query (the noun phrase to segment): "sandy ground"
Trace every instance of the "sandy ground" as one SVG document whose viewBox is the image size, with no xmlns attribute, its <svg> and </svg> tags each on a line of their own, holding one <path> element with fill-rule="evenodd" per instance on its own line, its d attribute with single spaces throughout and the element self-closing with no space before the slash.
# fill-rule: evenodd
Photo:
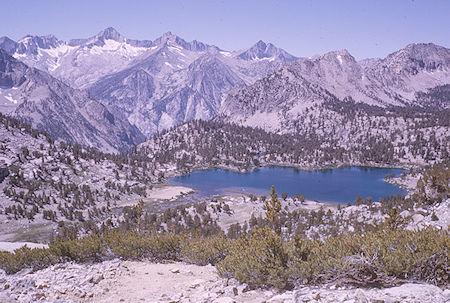
<svg viewBox="0 0 450 303">
<path fill-rule="evenodd" d="M 0 251 L 7 251 L 12 252 L 16 249 L 20 248 L 26 245 L 27 246 L 30 248 L 39 248 L 48 247 L 47 245 L 43 244 L 28 242 L 0 242 Z"/>
<path fill-rule="evenodd" d="M 119 302 L 177 302 L 181 301 L 186 302 L 228 302 L 229 296 L 233 295 L 235 302 L 262 302 L 269 298 L 265 296 L 263 291 L 258 291 L 242 292 L 235 297 L 233 293 L 233 286 L 227 286 L 225 280 L 218 277 L 214 266 L 200 266 L 178 263 L 159 264 L 140 262 L 127 262 L 121 263 L 127 270 L 126 274 L 122 274 L 115 283 L 111 284 L 109 291 L 80 302 L 104 303 Z"/>
<path fill-rule="evenodd" d="M 130 197 L 123 199 L 117 203 L 116 207 L 132 206 L 138 204 L 139 200 L 143 200 L 145 204 L 150 204 L 158 200 L 173 200 L 181 196 L 194 192 L 194 190 L 190 188 L 186 187 L 167 184 L 162 185 L 158 185 L 154 187 L 150 190 L 147 190 L 147 197 L 143 198 L 139 196 L 134 198 Z"/>
<path fill-rule="evenodd" d="M 171 185 L 163 185 L 165 186 L 157 187 L 153 188 L 149 193 L 149 194 L 148 198 L 153 199 L 173 199 L 180 196 L 184 195 L 188 193 L 193 192 L 193 189 L 187 187 Z"/>
<path fill-rule="evenodd" d="M 85 298 L 78 302 L 89 303 L 137 302 L 195 302 L 228 303 L 236 302 L 251 303 L 261 302 L 274 303 L 312 302 L 379 302 L 374 298 L 379 298 L 381 302 L 419 302 L 423 303 L 450 302 L 450 293 L 448 289 L 444 291 L 433 285 L 417 284 L 405 284 L 401 286 L 384 289 L 348 289 L 334 290 L 323 288 L 305 287 L 294 292 L 290 291 L 280 292 L 273 290 L 266 290 L 260 289 L 247 291 L 244 285 L 240 285 L 235 281 L 225 279 L 218 277 L 215 267 L 211 266 L 199 266 L 182 263 L 169 263 L 163 264 L 144 262 L 136 262 L 126 261 L 120 265 L 127 270 L 119 275 L 109 288 L 100 295 L 96 294 L 90 298 Z"/>
</svg>

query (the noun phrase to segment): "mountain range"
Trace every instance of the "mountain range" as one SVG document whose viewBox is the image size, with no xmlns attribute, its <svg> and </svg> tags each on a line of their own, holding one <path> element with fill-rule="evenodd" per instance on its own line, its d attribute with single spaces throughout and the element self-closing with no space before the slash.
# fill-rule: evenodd
<svg viewBox="0 0 450 303">
<path fill-rule="evenodd" d="M 217 115 L 228 91 L 237 85 L 249 84 L 278 69 L 284 64 L 299 59 L 271 44 L 260 41 L 248 49 L 233 52 L 225 51 L 215 46 L 196 41 L 188 42 L 169 32 L 152 41 L 140 41 L 127 39 L 112 28 L 107 28 L 91 38 L 72 40 L 66 43 L 52 36 L 37 37 L 27 36 L 17 42 L 5 37 L 0 39 L 0 47 L 5 49 L 10 54 L 30 66 L 43 70 L 58 79 L 75 88 L 88 90 L 91 97 L 123 113 L 133 125 L 137 126 L 141 132 L 148 136 L 165 129 L 193 119 L 211 119 Z"/>
<path fill-rule="evenodd" d="M 82 145 L 110 152 L 124 151 L 136 144 L 142 142 L 145 138 L 135 126 L 131 125 L 121 113 L 114 112 L 99 102 L 89 97 L 86 91 L 74 89 L 61 81 L 54 78 L 47 73 L 28 66 L 7 54 L 4 50 L 0 49 L 0 111 L 30 124 L 34 127 L 47 131 L 52 137 L 73 143 L 78 143 Z"/>
<path fill-rule="evenodd" d="M 345 50 L 328 53 L 315 59 L 306 59 L 289 64 L 249 86 L 241 86 L 234 89 L 229 93 L 221 108 L 221 116 L 223 120 L 279 132 L 295 131 L 285 125 L 294 121 L 300 116 L 316 111 L 325 104 L 334 103 L 351 102 L 384 108 L 388 111 L 392 107 L 431 107 L 435 105 L 445 109 L 450 108 L 450 99 L 447 94 L 443 94 L 431 104 L 425 100 L 431 100 L 424 97 L 433 89 L 441 88 L 442 93 L 449 90 L 442 89 L 450 85 L 450 49 L 431 44 L 411 44 L 403 49 L 389 55 L 384 59 L 377 60 L 369 64 L 360 64 Z"/>
<path fill-rule="evenodd" d="M 450 49 L 432 44 L 412 44 L 381 59 L 366 59 L 358 61 L 346 50 L 334 51 L 309 59 L 296 57 L 269 43 L 259 41 L 249 48 L 236 51 L 226 51 L 216 46 L 196 41 L 188 42 L 169 32 L 154 40 L 134 40 L 126 38 L 112 28 L 107 28 L 91 38 L 62 41 L 53 36 L 27 36 L 16 42 L 6 37 L 0 38 L 3 67 L 0 71 L 0 110 L 27 121 L 57 137 L 110 151 L 122 151 L 161 131 L 195 119 L 209 120 L 214 118 L 247 126 L 260 127 L 270 131 L 285 133 L 298 131 L 298 123 L 319 110 L 333 115 L 330 104 L 359 104 L 388 109 L 395 107 L 410 108 L 449 108 L 448 87 L 450 83 Z M 30 94 L 28 80 L 35 83 Z"/>
</svg>

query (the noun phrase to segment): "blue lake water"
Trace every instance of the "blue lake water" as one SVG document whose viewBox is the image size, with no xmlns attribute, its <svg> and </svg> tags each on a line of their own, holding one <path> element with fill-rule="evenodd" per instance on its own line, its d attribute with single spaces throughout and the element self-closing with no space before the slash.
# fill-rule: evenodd
<svg viewBox="0 0 450 303">
<path fill-rule="evenodd" d="M 188 187 L 198 190 L 200 196 L 206 196 L 231 193 L 236 191 L 261 195 L 268 195 L 273 184 L 279 196 L 285 191 L 290 197 L 298 193 L 304 195 L 307 199 L 328 202 L 342 203 L 353 202 L 358 195 L 364 198 L 371 197 L 373 201 L 377 201 L 381 198 L 396 194 L 407 194 L 404 190 L 383 181 L 384 176 L 392 173 L 397 176 L 406 171 L 399 169 L 376 168 L 362 167 L 349 167 L 311 171 L 300 170 L 286 167 L 265 167 L 246 173 L 239 173 L 221 169 L 196 171 L 186 175 L 169 179 L 169 183 Z"/>
</svg>

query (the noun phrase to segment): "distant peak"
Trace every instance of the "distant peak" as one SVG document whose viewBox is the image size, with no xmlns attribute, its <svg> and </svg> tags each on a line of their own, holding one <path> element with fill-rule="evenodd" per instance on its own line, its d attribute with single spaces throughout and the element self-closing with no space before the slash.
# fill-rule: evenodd
<svg viewBox="0 0 450 303">
<path fill-rule="evenodd" d="M 167 32 L 166 32 L 158 39 L 161 43 L 170 42 L 174 42 L 179 38 L 176 35 L 169 31 Z"/>
<path fill-rule="evenodd" d="M 253 46 L 260 47 L 264 47 L 264 48 L 266 47 L 266 43 L 264 41 L 260 40 Z"/>
<path fill-rule="evenodd" d="M 15 42 L 15 41 L 6 36 L 2 36 L 1 38 L 0 36 L 0 42 L 4 41 L 8 41 Z"/>
<path fill-rule="evenodd" d="M 347 56 L 351 56 L 351 55 L 347 49 L 342 49 L 340 50 L 334 51 L 333 53 L 337 54 L 335 55 Z"/>
<path fill-rule="evenodd" d="M 276 60 L 280 60 L 286 62 L 295 61 L 297 58 L 289 54 L 283 50 L 270 43 L 267 43 L 261 40 L 260 40 L 254 44 L 254 45 L 240 53 L 237 57 L 241 59 L 249 61 L 252 60 L 267 60 L 271 61 Z"/>
<path fill-rule="evenodd" d="M 185 47 L 188 43 L 176 35 L 169 31 L 167 32 L 166 32 L 161 36 L 154 41 L 155 44 L 157 45 L 161 45 L 165 44 L 170 45 L 179 45 Z"/>
<path fill-rule="evenodd" d="M 25 36 L 18 41 L 19 43 L 24 42 L 40 40 L 52 41 L 56 41 L 58 40 L 55 36 L 51 34 L 40 36 L 36 36 L 29 34 Z"/>
<path fill-rule="evenodd" d="M 107 32 L 113 32 L 118 33 L 116 29 L 113 27 L 108 27 L 102 31 Z"/>
<path fill-rule="evenodd" d="M 14 52 L 17 45 L 17 43 L 13 40 L 6 36 L 2 36 L 4 37 L 0 37 L 0 48 L 2 48 L 9 52 Z"/>
<path fill-rule="evenodd" d="M 116 40 L 121 38 L 122 36 L 117 30 L 112 27 L 108 27 L 97 34 L 96 37 L 100 38 Z"/>
<path fill-rule="evenodd" d="M 175 36 L 171 31 L 168 31 L 164 33 L 163 36 L 164 37 L 168 37 Z"/>
<path fill-rule="evenodd" d="M 346 58 L 352 61 L 356 61 L 355 60 L 351 54 L 345 49 L 341 49 L 343 50 L 332 51 L 325 54 L 320 57 L 319 60 L 338 60 L 342 65 L 343 59 L 344 58 Z"/>
<path fill-rule="evenodd" d="M 450 49 L 437 45 L 433 43 L 412 43 L 399 50 L 388 55 L 385 59 L 401 56 L 422 56 L 426 57 L 431 56 L 434 54 L 441 54 L 442 57 L 449 57 Z"/>
<path fill-rule="evenodd" d="M 35 36 L 27 35 L 21 39 L 17 42 L 17 46 L 16 51 L 21 54 L 27 53 L 28 54 L 38 54 L 38 48 L 46 49 L 50 49 L 56 47 L 64 42 L 59 40 L 53 35 Z"/>
<path fill-rule="evenodd" d="M 33 38 L 33 36 L 28 34 L 29 35 L 27 35 L 23 37 L 19 40 L 18 39 L 18 43 L 23 43 L 29 41 Z"/>
<path fill-rule="evenodd" d="M 414 53 L 415 52 L 428 52 L 441 51 L 448 52 L 449 49 L 439 45 L 437 45 L 433 43 L 413 43 L 415 44 L 410 44 L 406 46 L 403 50 Z"/>
<path fill-rule="evenodd" d="M 409 48 L 422 47 L 433 47 L 437 46 L 433 43 L 410 43 L 412 44 L 408 44 L 405 48 Z"/>
<path fill-rule="evenodd" d="M 450 64 L 450 49 L 431 43 L 414 43 L 406 46 L 406 47 L 388 55 L 383 61 L 386 66 L 397 66 L 397 70 L 403 70 L 414 73 L 423 68 L 430 70 L 433 70 L 442 67 L 448 67 Z"/>
</svg>

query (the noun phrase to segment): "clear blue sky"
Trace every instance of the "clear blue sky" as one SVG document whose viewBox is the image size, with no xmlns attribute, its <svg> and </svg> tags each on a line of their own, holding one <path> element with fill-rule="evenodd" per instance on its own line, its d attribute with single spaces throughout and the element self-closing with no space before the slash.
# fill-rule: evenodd
<svg viewBox="0 0 450 303">
<path fill-rule="evenodd" d="M 450 0 L 334 0 L 330 1 L 312 0 L 297 1 L 235 0 L 191 0 L 181 1 L 167 0 L 155 1 L 133 0 L 122 1 L 116 0 L 75 0 L 71 1 L 59 0 L 0 0 L 0 36 L 7 36 L 17 41 L 27 34 L 39 35 L 52 34 L 63 40 L 91 37 L 106 27 L 112 26 L 128 38 L 153 40 L 165 32 L 170 31 L 189 41 L 195 39 L 228 50 L 235 50 L 248 47 L 260 39 L 267 42 L 271 42 L 297 56 L 308 56 L 346 48 L 358 59 L 370 57 L 382 57 L 411 43 L 420 42 L 431 42 L 450 48 Z"/>
</svg>

